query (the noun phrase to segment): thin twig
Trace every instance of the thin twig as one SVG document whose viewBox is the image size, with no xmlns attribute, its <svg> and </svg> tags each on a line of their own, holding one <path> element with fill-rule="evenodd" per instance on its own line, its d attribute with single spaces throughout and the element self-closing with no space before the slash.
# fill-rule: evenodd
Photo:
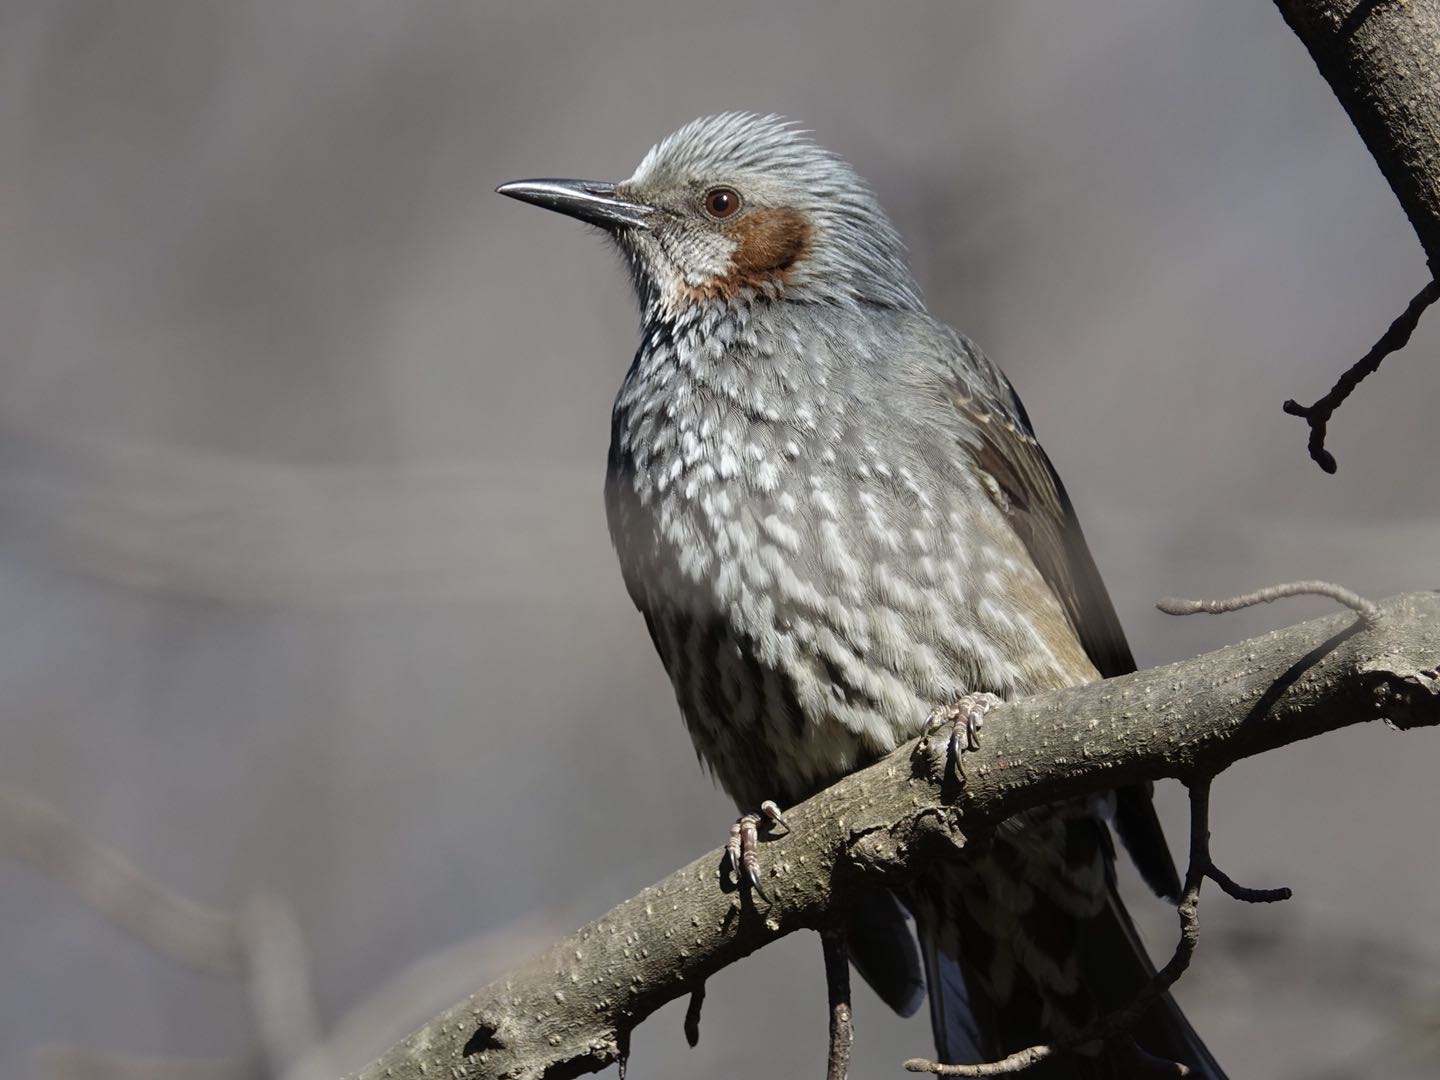
<svg viewBox="0 0 1440 1080">
<path fill-rule="evenodd" d="M 311 984 L 308 950 L 299 920 L 289 904 L 275 894 L 260 893 L 251 898 L 241 911 L 240 924 L 246 952 L 247 993 L 264 1061 L 270 1073 L 286 1080 L 324 1080 L 338 1071 L 322 1051 L 322 1028 Z"/>
<path fill-rule="evenodd" d="M 1286 413 L 1304 418 L 1310 427 L 1308 446 L 1310 456 L 1326 472 L 1332 474 L 1337 470 L 1336 459 L 1324 446 L 1328 422 L 1334 412 L 1363 380 L 1378 369 L 1384 359 L 1407 344 L 1425 309 L 1440 298 L 1440 279 L 1432 279 L 1412 299 L 1403 313 L 1398 317 L 1370 350 L 1343 374 L 1327 394 L 1309 406 L 1301 405 L 1293 399 L 1286 400 L 1283 407 Z"/>
<path fill-rule="evenodd" d="M 33 1064 L 35 1080 L 257 1080 L 258 1074 L 254 1062 L 238 1059 L 195 1059 L 139 1057 L 66 1045 L 52 1045 L 40 1047 L 34 1054 Z"/>
<path fill-rule="evenodd" d="M 203 973 L 244 979 L 267 1073 L 293 1080 L 319 1080 L 337 1071 L 326 1055 L 310 980 L 304 936 L 291 908 L 277 896 L 257 895 L 237 916 L 190 900 L 154 880 L 117 852 L 87 836 L 54 809 L 22 793 L 0 786 L 0 854 L 20 858 L 69 888 L 101 915 L 166 957 Z M 133 1059 L 100 1051 L 61 1048 L 53 1051 L 45 1067 L 57 1074 L 202 1076 L 211 1073 L 223 1076 L 236 1067 L 231 1061 L 172 1061 Z"/>
<path fill-rule="evenodd" d="M 94 910 L 159 953 L 199 972 L 223 976 L 237 976 L 244 970 L 243 947 L 236 920 L 228 914 L 186 898 L 156 881 L 114 850 L 88 837 L 52 808 L 16 790 L 0 787 L 0 852 L 21 859 L 68 888 Z"/>
<path fill-rule="evenodd" d="M 1127 1037 L 1119 1041 L 1123 1055 L 1129 1059 L 1129 1064 L 1135 1075 L 1183 1077 L 1189 1074 L 1189 1069 L 1183 1064 L 1152 1054 L 1139 1045 L 1132 1037 Z"/>
<path fill-rule="evenodd" d="M 692 1049 L 698 1045 L 701 1014 L 706 994 L 706 983 L 702 980 L 691 993 L 684 1020 L 684 1032 L 688 1044 Z"/>
<path fill-rule="evenodd" d="M 827 1062 L 826 1080 L 846 1080 L 853 1043 L 848 948 L 843 929 L 827 929 L 821 933 L 823 948 L 829 1010 L 829 1052 Z"/>
<path fill-rule="evenodd" d="M 1241 886 L 1211 862 L 1206 875 L 1219 886 L 1227 895 L 1239 901 L 1249 903 L 1274 903 L 1291 899 L 1293 894 L 1291 889 L 1287 887 L 1259 889 Z"/>
<path fill-rule="evenodd" d="M 1157 602 L 1156 607 L 1166 614 L 1181 616 L 1204 612 L 1215 614 L 1229 613 L 1276 600 L 1302 595 L 1326 596 L 1353 610 L 1367 623 L 1373 624 L 1379 613 L 1378 605 L 1354 592 L 1336 584 L 1317 580 L 1304 580 L 1262 588 L 1236 597 L 1219 600 L 1198 600 L 1168 597 Z"/>
<path fill-rule="evenodd" d="M 1042 1044 L 1030 1047 L 992 1062 L 977 1064 L 945 1064 L 922 1058 L 914 1058 L 904 1061 L 904 1067 L 907 1071 L 947 1077 L 993 1077 L 1020 1073 L 1064 1051 L 1061 1044 L 1049 1045 Z"/>
</svg>

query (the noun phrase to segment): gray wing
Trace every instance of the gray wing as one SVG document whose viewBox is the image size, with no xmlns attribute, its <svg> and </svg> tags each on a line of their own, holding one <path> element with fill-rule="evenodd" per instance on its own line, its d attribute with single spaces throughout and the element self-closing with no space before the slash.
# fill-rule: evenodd
<svg viewBox="0 0 1440 1080">
<path fill-rule="evenodd" d="M 991 495 L 1025 545 L 1032 560 L 1059 599 L 1085 651 L 1102 676 L 1107 678 L 1135 671 L 1134 659 L 1063 484 L 1035 436 L 1024 407 L 1003 373 L 969 341 L 958 338 L 961 354 L 951 366 L 953 385 L 952 404 L 961 415 L 974 462 L 991 481 Z"/>
<path fill-rule="evenodd" d="M 1077 516 L 1056 470 L 1036 438 L 1023 406 L 1007 378 L 972 342 L 955 335 L 956 350 L 948 366 L 950 400 L 960 417 L 974 465 L 991 481 L 986 486 L 1062 605 L 1088 657 L 1103 677 L 1109 678 L 1135 671 L 1135 662 L 1116 613 L 1087 545 Z M 1152 803 L 1152 785 L 1146 784 L 1117 789 L 1116 828 L 1147 884 L 1159 895 L 1177 899 L 1181 884 Z"/>
</svg>

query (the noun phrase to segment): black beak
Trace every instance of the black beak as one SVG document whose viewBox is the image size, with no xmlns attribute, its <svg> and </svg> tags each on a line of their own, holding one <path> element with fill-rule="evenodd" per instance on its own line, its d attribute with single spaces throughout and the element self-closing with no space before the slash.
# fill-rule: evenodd
<svg viewBox="0 0 1440 1080">
<path fill-rule="evenodd" d="M 564 179 L 531 179 L 502 184 L 495 190 L 500 194 L 580 219 L 588 223 L 612 230 L 623 227 L 646 229 L 655 211 L 649 206 L 627 201 L 617 196 L 615 184 L 604 182 Z"/>
</svg>

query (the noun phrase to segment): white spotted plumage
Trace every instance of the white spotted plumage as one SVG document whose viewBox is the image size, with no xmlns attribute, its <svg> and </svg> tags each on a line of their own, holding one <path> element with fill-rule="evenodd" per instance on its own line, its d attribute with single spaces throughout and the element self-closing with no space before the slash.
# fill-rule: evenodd
<svg viewBox="0 0 1440 1080">
<path fill-rule="evenodd" d="M 612 532 L 633 596 L 652 621 L 685 718 L 707 763 L 742 807 L 774 797 L 793 801 L 918 733 L 933 702 L 972 688 L 999 692 L 1076 681 L 1092 673 L 1065 667 L 1040 634 L 995 608 L 976 585 L 1039 573 L 1003 556 L 997 542 L 1009 528 L 953 452 L 953 437 L 932 415 L 943 407 L 941 347 L 966 347 L 920 311 L 826 310 L 824 319 L 805 306 L 769 305 L 761 316 L 730 303 L 677 320 L 655 318 L 616 401 L 609 496 Z M 768 692 L 733 700 L 707 657 L 735 648 L 759 665 Z M 887 408 L 887 381 L 934 381 L 934 407 L 914 415 Z M 776 347 L 761 361 L 765 343 L 806 340 L 804 352 Z M 815 471 L 821 445 L 836 453 L 836 467 Z M 715 336 L 733 343 L 717 355 L 711 347 Z M 781 415 L 770 404 L 783 398 L 791 406 Z M 744 322 L 747 341 L 726 327 Z M 856 351 L 874 359 L 855 366 Z M 932 337 L 929 352 L 914 344 Z"/>
</svg>

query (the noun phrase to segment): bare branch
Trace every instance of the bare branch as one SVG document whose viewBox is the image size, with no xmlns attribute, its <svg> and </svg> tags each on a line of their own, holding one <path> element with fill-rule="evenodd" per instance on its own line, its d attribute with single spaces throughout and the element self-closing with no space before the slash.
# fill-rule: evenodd
<svg viewBox="0 0 1440 1080">
<path fill-rule="evenodd" d="M 1422 592 L 1380 603 L 1372 625 L 1345 613 L 1307 622 L 1181 663 L 1003 704 L 986 716 L 986 741 L 967 757 L 962 785 L 946 782 L 929 758 L 912 757 L 909 745 L 785 813 L 792 830 L 763 840 L 765 886 L 772 903 L 759 908 L 720 888 L 721 851 L 710 852 L 438 1016 L 355 1075 L 355 1080 L 417 1080 L 421 1077 L 575 1076 L 616 1062 L 628 1031 L 666 1002 L 693 990 L 706 977 L 788 932 L 824 927 L 833 904 L 856 879 L 898 884 L 931 859 L 953 857 L 959 831 L 981 832 L 1022 809 L 1148 779 L 1209 777 L 1237 760 L 1352 723 L 1380 719 L 1400 729 L 1440 725 L 1440 595 Z M 1177 976 L 1193 946 L 1183 945 L 1161 975 Z M 1181 906 L 1186 934 L 1195 910 Z"/>
<path fill-rule="evenodd" d="M 822 933 L 829 1014 L 829 1051 L 827 1059 L 826 1080 L 846 1080 L 854 1037 L 852 1024 L 848 948 L 843 929 L 831 928 Z"/>
<path fill-rule="evenodd" d="M 47 1045 L 38 1049 L 34 1056 L 35 1074 L 39 1080 L 260 1080 L 261 1074 L 255 1063 L 238 1060 L 136 1057 L 66 1045 Z"/>
<path fill-rule="evenodd" d="M 1300 405 L 1295 399 L 1287 399 L 1283 406 L 1285 413 L 1306 419 L 1310 429 L 1308 448 L 1311 457 L 1325 472 L 1333 474 L 1337 471 L 1337 463 L 1332 453 L 1325 446 L 1328 422 L 1334 412 L 1363 380 L 1376 371 L 1387 356 L 1406 346 L 1425 309 L 1440 298 L 1440 279 L 1432 279 L 1422 289 L 1370 350 L 1343 373 L 1328 393 L 1309 406 Z"/>
<path fill-rule="evenodd" d="M 246 903 L 241 919 L 247 959 L 247 989 L 252 1013 L 269 1074 L 289 1080 L 324 1080 L 336 1071 L 317 1049 L 321 1047 L 321 1026 L 311 985 L 308 950 L 298 919 L 289 904 L 275 894 L 259 894 Z"/>
<path fill-rule="evenodd" d="M 1047 1045 L 1036 1045 L 1017 1052 L 995 1061 L 981 1064 L 949 1064 L 939 1063 L 923 1058 L 912 1058 L 904 1062 L 904 1067 L 907 1071 L 949 1077 L 992 1077 L 1022 1073 L 1063 1052 L 1060 1048 Z"/>
<path fill-rule="evenodd" d="M 1283 18 L 1303 43 L 1350 118 L 1405 211 L 1426 254 L 1432 279 L 1415 297 L 1370 351 L 1342 375 L 1330 392 L 1309 407 L 1286 400 L 1285 412 L 1305 418 L 1310 427 L 1309 454 L 1326 473 L 1336 472 L 1335 458 L 1324 446 L 1329 417 L 1363 379 L 1377 369 L 1385 357 L 1406 344 L 1426 307 L 1440 296 L 1440 238 L 1440 49 L 1440 0 L 1274 0 Z"/>
<path fill-rule="evenodd" d="M 1240 885 L 1212 863 L 1207 869 L 1207 876 L 1212 880 L 1228 895 L 1239 901 L 1249 903 L 1274 903 L 1291 899 L 1293 892 L 1287 887 L 1261 889 L 1251 888 Z"/>
<path fill-rule="evenodd" d="M 688 1044 L 692 1049 L 698 1045 L 701 1014 L 706 993 L 705 983 L 701 981 L 691 993 L 684 1021 L 684 1032 Z"/>
<path fill-rule="evenodd" d="M 277 897 L 255 897 L 239 918 L 195 902 L 162 885 L 112 849 L 88 837 L 50 807 L 16 791 L 0 788 L 0 852 L 23 860 L 76 893 L 96 911 L 162 955 L 205 974 L 245 979 L 269 1074 L 300 1080 L 332 1076 L 335 1071 L 316 1059 L 319 1025 L 310 983 L 303 936 L 289 907 Z M 227 1074 L 242 1066 L 226 1061 L 160 1061 L 61 1047 L 49 1051 L 41 1066 L 53 1075 L 196 1077 Z M 292 1069 L 290 1063 L 304 1060 L 308 1064 Z"/>
<path fill-rule="evenodd" d="M 1375 603 L 1339 585 L 1319 580 L 1305 580 L 1262 588 L 1239 596 L 1220 600 L 1195 600 L 1171 597 L 1161 599 L 1155 606 L 1164 613 L 1179 616 L 1204 612 L 1215 614 L 1229 613 L 1260 604 L 1301 595 L 1313 595 L 1326 596 L 1353 610 L 1367 622 L 1373 622 L 1379 613 Z"/>
<path fill-rule="evenodd" d="M 1440 55 L 1434 47 L 1440 39 L 1440 0 L 1275 0 L 1282 17 L 1307 48 L 1318 69 L 1336 95 L 1401 204 L 1425 252 L 1433 276 L 1440 276 Z"/>
<path fill-rule="evenodd" d="M 302 1059 L 289 1065 L 285 1080 L 326 1070 L 330 1080 L 343 1068 L 353 1068 L 400 1039 L 422 1019 L 472 990 L 477 972 L 503 971 L 549 945 L 574 925 L 576 918 L 561 911 L 539 911 L 459 942 L 452 943 L 419 958 L 369 991 L 334 1022 L 323 1041 L 309 1048 Z"/>
<path fill-rule="evenodd" d="M 1123 1043 L 1136 1075 L 1181 1077 L 1190 1075 L 1190 1069 L 1183 1064 L 1159 1057 L 1150 1053 L 1136 1043 L 1133 1038 L 1126 1038 Z"/>
<path fill-rule="evenodd" d="M 244 971 L 244 949 L 235 920 L 227 913 L 199 904 L 163 886 L 109 847 L 87 837 L 53 809 L 17 791 L 0 787 L 0 853 L 18 858 L 67 887 L 101 915 L 163 955 L 203 973 L 235 977 Z"/>
</svg>

